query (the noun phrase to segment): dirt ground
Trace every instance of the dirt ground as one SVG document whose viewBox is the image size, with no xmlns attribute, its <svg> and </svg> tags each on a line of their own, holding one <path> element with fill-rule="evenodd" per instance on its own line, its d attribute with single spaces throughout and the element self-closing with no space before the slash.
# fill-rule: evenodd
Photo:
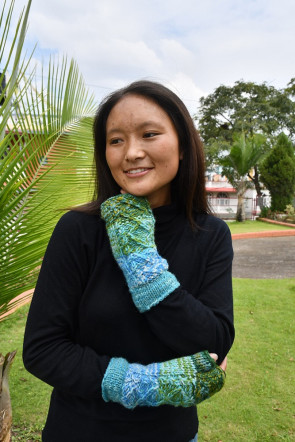
<svg viewBox="0 0 295 442">
<path fill-rule="evenodd" d="M 289 237 L 274 237 L 266 238 L 238 239 L 233 241 L 234 254 L 233 269 L 233 277 L 258 279 L 269 278 L 276 278 L 274 279 L 295 277 L 295 236 Z"/>
</svg>

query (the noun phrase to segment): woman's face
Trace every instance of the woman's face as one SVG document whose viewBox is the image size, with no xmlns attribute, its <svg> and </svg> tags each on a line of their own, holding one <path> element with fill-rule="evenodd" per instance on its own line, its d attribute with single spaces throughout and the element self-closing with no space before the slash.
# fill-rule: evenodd
<svg viewBox="0 0 295 442">
<path fill-rule="evenodd" d="M 126 192 L 138 196 L 146 196 L 152 208 L 171 203 L 170 189 L 172 181 L 177 174 L 180 158 L 179 143 L 177 133 L 171 120 L 163 109 L 153 101 L 140 95 L 125 95 L 112 109 L 107 120 L 106 129 L 106 160 L 115 181 Z"/>
</svg>

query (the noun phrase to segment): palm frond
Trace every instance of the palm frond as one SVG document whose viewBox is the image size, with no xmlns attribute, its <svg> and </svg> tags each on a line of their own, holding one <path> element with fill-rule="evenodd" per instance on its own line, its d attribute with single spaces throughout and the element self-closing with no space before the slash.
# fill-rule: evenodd
<svg viewBox="0 0 295 442">
<path fill-rule="evenodd" d="M 61 214 L 67 207 L 84 203 L 93 196 L 93 177 L 92 162 L 93 152 L 92 125 L 95 106 L 93 97 L 87 90 L 77 65 L 72 59 L 69 63 L 65 57 L 61 63 L 50 60 L 48 71 L 43 76 L 48 78 L 47 86 L 38 91 L 33 82 L 33 74 L 26 76 L 27 64 L 23 62 L 15 64 L 18 74 L 14 75 L 15 81 L 14 89 L 7 88 L 7 99 L 14 105 L 6 105 L 2 110 L 2 132 L 5 128 L 4 135 L 0 141 L 0 209 L 0 316 L 14 306 L 10 301 L 20 294 L 34 287 L 35 281 L 48 240 L 57 221 Z M 18 59 L 20 60 L 19 51 L 16 50 Z"/>
</svg>

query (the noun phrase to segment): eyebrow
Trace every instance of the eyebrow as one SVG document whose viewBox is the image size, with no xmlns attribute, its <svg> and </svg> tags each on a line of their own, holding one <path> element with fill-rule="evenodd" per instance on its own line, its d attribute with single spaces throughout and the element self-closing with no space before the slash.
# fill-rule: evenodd
<svg viewBox="0 0 295 442">
<path fill-rule="evenodd" d="M 138 128 L 139 130 L 149 126 L 154 126 L 158 128 L 163 128 L 162 124 L 152 120 L 149 120 L 142 123 L 137 126 L 137 130 Z M 111 135 L 114 133 L 123 132 L 123 131 L 120 127 L 118 128 L 115 127 L 106 132 L 107 136 Z"/>
</svg>

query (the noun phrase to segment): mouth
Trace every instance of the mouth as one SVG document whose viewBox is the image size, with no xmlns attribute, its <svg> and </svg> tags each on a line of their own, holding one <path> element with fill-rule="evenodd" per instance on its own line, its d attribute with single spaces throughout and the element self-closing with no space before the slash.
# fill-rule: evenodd
<svg viewBox="0 0 295 442">
<path fill-rule="evenodd" d="M 136 168 L 132 169 L 129 169 L 124 171 L 125 174 L 129 176 L 141 176 L 149 172 L 152 168 Z"/>
</svg>

